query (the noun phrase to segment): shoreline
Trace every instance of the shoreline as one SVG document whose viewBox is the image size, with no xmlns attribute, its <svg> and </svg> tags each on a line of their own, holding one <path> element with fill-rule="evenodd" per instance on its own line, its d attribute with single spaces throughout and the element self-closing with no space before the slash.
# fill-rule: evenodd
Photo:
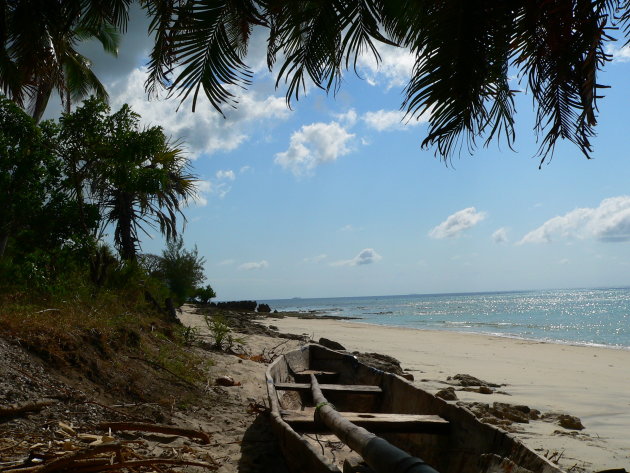
<svg viewBox="0 0 630 473">
<path fill-rule="evenodd" d="M 610 345 L 598 343 L 566 340 L 522 337 L 517 335 L 500 333 L 437 329 L 424 328 L 396 325 L 382 324 L 364 321 L 362 317 L 328 315 L 314 315 L 307 313 L 289 311 L 287 312 L 280 312 L 273 314 L 262 314 L 263 317 L 274 320 L 286 318 L 293 318 L 301 320 L 320 320 L 343 321 L 351 321 L 351 323 L 367 325 L 373 327 L 379 327 L 392 328 L 406 330 L 416 330 L 424 332 L 447 333 L 504 338 L 515 340 L 527 341 L 537 343 L 545 343 L 570 346 L 600 348 L 606 349 L 630 351 L 630 346 L 622 345 Z"/>
<path fill-rule="evenodd" d="M 407 371 L 414 375 L 416 385 L 434 394 L 446 386 L 447 377 L 465 373 L 494 383 L 505 384 L 505 394 L 495 393 L 490 395 L 456 391 L 460 401 L 489 403 L 498 402 L 524 405 L 546 412 L 566 413 L 580 418 L 586 428 L 581 431 L 566 430 L 548 422 L 534 421 L 528 424 L 518 424 L 517 437 L 541 453 L 556 452 L 562 456 L 561 464 L 566 470 L 576 465 L 590 472 L 612 468 L 627 468 L 630 464 L 630 445 L 626 439 L 630 427 L 630 380 L 626 372 L 630 362 L 630 348 L 557 343 L 547 341 L 465 332 L 429 330 L 406 327 L 394 327 L 355 321 L 292 317 L 276 318 L 271 314 L 262 324 L 276 326 L 280 332 L 309 335 L 314 340 L 324 337 L 340 343 L 350 351 L 377 352 L 396 357 Z"/>
</svg>

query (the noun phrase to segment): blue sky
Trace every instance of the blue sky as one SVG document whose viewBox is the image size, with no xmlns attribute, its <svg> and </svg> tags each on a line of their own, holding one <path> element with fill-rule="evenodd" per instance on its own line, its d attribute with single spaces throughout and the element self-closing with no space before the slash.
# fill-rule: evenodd
<svg viewBox="0 0 630 473">
<path fill-rule="evenodd" d="M 147 101 L 142 88 L 147 49 L 146 22 L 136 19 L 123 43 L 118 61 L 87 50 L 94 59 L 94 68 L 108 87 L 113 109 L 127 101 L 147 124 L 161 125 L 170 136 L 184 140 L 200 182 L 199 199 L 185 210 L 188 221 L 183 234 L 188 247 L 195 245 L 206 260 L 206 274 L 219 299 L 258 299 L 371 295 L 630 285 L 630 162 L 628 155 L 630 128 L 630 87 L 626 84 L 630 67 L 621 49 L 600 80 L 613 86 L 602 99 L 593 160 L 587 161 L 573 145 L 560 143 L 550 163 L 538 169 L 531 97 L 522 92 L 517 98 L 517 138 L 514 153 L 504 144 L 478 148 L 472 157 L 465 152 L 448 166 L 419 146 L 428 129 L 424 123 L 401 124 L 399 109 L 410 62 L 405 51 L 383 50 L 384 62 L 378 70 L 367 60 L 360 62 L 361 80 L 348 73 L 336 98 L 312 89 L 289 110 L 286 106 L 282 89 L 277 90 L 261 59 L 263 41 L 254 41 L 249 64 L 256 69 L 255 84 L 241 96 L 239 110 L 229 112 L 226 121 L 203 103 L 194 115 L 185 105 L 176 113 L 177 101 Z M 158 253 L 164 242 L 158 234 L 142 242 L 144 251 Z"/>
</svg>

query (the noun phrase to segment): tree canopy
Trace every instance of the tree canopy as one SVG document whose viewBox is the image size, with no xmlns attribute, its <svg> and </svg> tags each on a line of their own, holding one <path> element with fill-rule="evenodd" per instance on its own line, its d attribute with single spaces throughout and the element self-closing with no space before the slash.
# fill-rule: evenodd
<svg viewBox="0 0 630 473">
<path fill-rule="evenodd" d="M 102 99 L 107 99 L 107 92 L 91 69 L 91 61 L 76 50 L 77 44 L 90 38 L 99 41 L 106 52 L 117 55 L 118 32 L 125 29 L 128 16 L 129 0 L 88 1 L 76 0 L 20 0 L 1 3 L 0 8 L 0 86 L 4 94 L 21 106 L 28 106 L 33 117 L 39 121 L 47 105 L 51 93 L 56 89 L 68 113 L 70 109 L 70 102 L 79 100 L 92 92 Z"/>
<path fill-rule="evenodd" d="M 379 61 L 379 43 L 408 49 L 414 57 L 414 68 L 404 92 L 402 108 L 411 120 L 428 115 L 429 130 L 422 143 L 446 159 L 463 146 L 473 150 L 478 142 L 504 138 L 510 146 L 514 138 L 514 77 L 530 91 L 536 111 L 535 131 L 539 139 L 541 162 L 550 156 L 558 139 L 570 140 L 588 157 L 591 152 L 601 88 L 599 73 L 611 57 L 607 52 L 613 33 L 623 35 L 630 29 L 630 0 L 516 0 L 505 2 L 490 0 L 241 0 L 141 0 L 151 19 L 150 32 L 156 38 L 150 59 L 146 90 L 152 94 L 163 87 L 183 101 L 189 98 L 194 111 L 201 91 L 219 113 L 239 101 L 235 88 L 249 86 L 254 75 L 246 60 L 254 27 L 267 31 L 267 64 L 276 74 L 276 84 L 287 83 L 286 103 L 297 100 L 309 82 L 328 92 L 337 91 L 347 70 L 356 68 L 358 56 L 367 54 Z M 70 91 L 68 63 L 80 59 L 71 49 L 76 40 L 92 36 L 111 49 L 112 37 L 105 34 L 113 27 L 125 29 L 130 0 L 71 0 L 42 2 L 25 0 L 4 3 L 0 11 L 0 87 L 18 103 L 27 95 L 37 98 L 46 87 Z M 73 87 L 79 93 L 98 84 L 84 75 L 83 87 Z"/>
<path fill-rule="evenodd" d="M 464 145 L 473 150 L 479 138 L 486 142 L 502 137 L 511 145 L 514 138 L 514 91 L 509 77 L 515 75 L 524 82 L 532 96 L 537 113 L 535 131 L 540 140 L 541 163 L 551 154 L 558 139 L 571 140 L 588 158 L 597 120 L 597 101 L 600 97 L 598 73 L 611 58 L 606 49 L 613 28 L 621 27 L 626 33 L 630 22 L 630 0 L 517 0 L 506 2 L 486 0 L 252 0 L 204 2 L 196 0 L 148 1 L 144 3 L 152 18 L 151 28 L 156 36 L 147 84 L 149 92 L 162 86 L 183 100 L 191 97 L 194 110 L 201 90 L 220 113 L 225 106 L 237 106 L 233 86 L 246 87 L 251 83 L 252 71 L 245 62 L 253 27 L 262 27 L 268 30 L 267 62 L 270 70 L 277 64 L 276 84 L 287 83 L 286 102 L 297 99 L 309 80 L 324 91 L 337 91 L 345 71 L 356 67 L 358 55 L 369 54 L 379 61 L 378 44 L 387 44 L 409 49 L 415 58 L 412 75 L 406 87 L 402 107 L 410 120 L 428 113 L 429 129 L 422 146 L 432 146 L 445 159 Z"/>
</svg>

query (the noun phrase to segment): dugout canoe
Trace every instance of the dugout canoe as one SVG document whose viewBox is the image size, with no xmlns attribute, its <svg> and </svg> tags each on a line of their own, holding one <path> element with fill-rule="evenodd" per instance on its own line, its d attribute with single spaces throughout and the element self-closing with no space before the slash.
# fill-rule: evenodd
<svg viewBox="0 0 630 473">
<path fill-rule="evenodd" d="M 482 423 L 468 410 L 445 401 L 417 387 L 401 377 L 362 364 L 352 355 L 331 350 L 316 344 L 308 344 L 276 359 L 265 372 L 271 411 L 271 422 L 290 471 L 307 473 L 356 472 L 360 471 L 382 473 L 406 472 L 443 473 L 563 473 L 560 468 L 528 448 L 513 436 L 491 425 Z"/>
</svg>

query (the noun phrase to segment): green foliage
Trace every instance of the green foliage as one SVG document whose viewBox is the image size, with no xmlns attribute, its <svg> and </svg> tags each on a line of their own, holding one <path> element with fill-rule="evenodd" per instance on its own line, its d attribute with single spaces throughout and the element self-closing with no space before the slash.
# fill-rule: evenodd
<svg viewBox="0 0 630 473">
<path fill-rule="evenodd" d="M 224 318 L 220 316 L 211 316 L 207 314 L 204 314 L 204 319 L 207 326 L 214 341 L 214 347 L 220 350 L 227 351 L 231 351 L 236 344 L 244 345 L 245 341 L 242 338 L 233 336 L 231 329 Z"/>
<path fill-rule="evenodd" d="M 183 305 L 189 298 L 195 294 L 196 289 L 205 279 L 204 270 L 203 266 L 205 262 L 204 258 L 199 256 L 196 246 L 193 250 L 185 250 L 182 237 L 169 240 L 160 260 L 157 271 L 152 274 L 163 281 L 169 289 L 173 296 L 177 305 Z"/>
<path fill-rule="evenodd" d="M 215 292 L 209 284 L 204 287 L 200 287 L 195 290 L 194 296 L 194 300 L 203 304 L 207 304 L 211 299 L 217 297 Z"/>
<path fill-rule="evenodd" d="M 126 260 L 134 259 L 139 249 L 140 232 L 148 233 L 149 229 L 157 229 L 169 239 L 177 236 L 177 213 L 183 218 L 180 205 L 193 195 L 195 178 L 190 172 L 188 161 L 177 144 L 170 143 L 160 127 L 140 128 L 138 116 L 126 105 L 113 114 L 107 105 L 94 98 L 85 101 L 75 112 L 63 116 L 56 136 L 58 153 L 64 160 L 64 171 L 80 208 L 84 209 L 87 201 L 99 207 L 100 213 L 100 234 L 111 224 L 114 228 L 114 242 L 122 258 Z"/>
</svg>

